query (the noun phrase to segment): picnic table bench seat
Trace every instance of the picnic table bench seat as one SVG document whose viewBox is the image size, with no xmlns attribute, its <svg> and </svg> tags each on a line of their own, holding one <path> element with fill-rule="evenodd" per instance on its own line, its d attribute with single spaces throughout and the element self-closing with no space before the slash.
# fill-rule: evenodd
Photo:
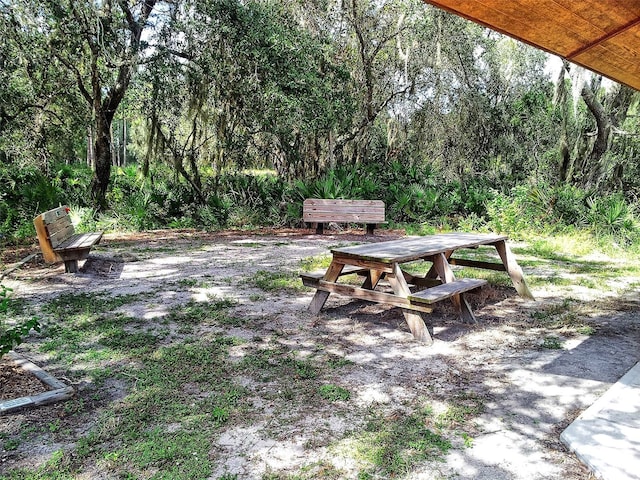
<svg viewBox="0 0 640 480">
<path fill-rule="evenodd" d="M 78 269 L 78 260 L 82 260 L 87 258 L 92 247 L 98 243 L 101 239 L 103 232 L 96 232 L 80 234 L 76 233 L 69 214 L 70 210 L 68 206 L 61 206 L 38 215 L 34 220 L 34 224 L 40 246 L 45 262 L 49 263 L 64 262 L 65 266 L 65 273 L 75 273 Z"/>
<path fill-rule="evenodd" d="M 319 199 L 311 198 L 305 200 L 303 204 L 303 218 L 304 222 L 316 225 L 316 234 L 322 234 L 324 230 L 324 224 L 329 222 L 346 223 L 365 223 L 367 234 L 373 234 L 376 225 L 386 223 L 385 218 L 385 205 L 383 201 L 379 200 L 360 200 L 338 199 Z"/>
<path fill-rule="evenodd" d="M 305 286 L 317 288 L 319 281 L 325 276 L 325 271 L 321 271 L 319 272 L 302 272 L 300 275 L 302 281 Z M 360 267 L 351 265 L 345 265 L 340 275 L 341 276 L 352 274 L 366 275 L 369 270 L 365 268 Z"/>
<path fill-rule="evenodd" d="M 486 280 L 480 279 L 462 278 L 451 282 L 445 283 L 416 292 L 408 296 L 409 301 L 412 303 L 421 303 L 432 304 L 451 297 L 455 295 L 474 290 L 488 283 Z"/>
</svg>

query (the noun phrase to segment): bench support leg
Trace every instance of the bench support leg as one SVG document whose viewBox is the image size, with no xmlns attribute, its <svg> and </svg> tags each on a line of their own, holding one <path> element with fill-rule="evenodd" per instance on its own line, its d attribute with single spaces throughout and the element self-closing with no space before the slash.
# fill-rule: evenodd
<svg viewBox="0 0 640 480">
<path fill-rule="evenodd" d="M 455 281 L 455 278 L 452 270 L 447 261 L 451 253 L 447 251 L 448 255 L 443 253 L 433 256 L 433 268 L 442 282 L 447 283 Z M 451 296 L 451 300 L 461 320 L 466 323 L 476 323 L 477 321 L 472 311 L 470 306 L 462 293 Z"/>
<path fill-rule="evenodd" d="M 77 273 L 78 269 L 78 260 L 66 260 L 64 261 L 65 267 L 65 273 Z"/>
<path fill-rule="evenodd" d="M 402 309 L 403 314 L 413 336 L 416 340 L 427 345 L 433 344 L 433 326 L 426 324 L 423 316 L 418 312 L 406 309 Z M 398 264 L 393 265 L 394 274 L 387 274 L 386 277 L 390 284 L 396 295 L 406 298 L 410 294 L 410 290 L 405 280 L 401 270 Z"/>
<path fill-rule="evenodd" d="M 376 224 L 366 224 L 366 232 L 368 235 L 372 235 L 374 234 L 374 230 L 376 226 Z"/>
<path fill-rule="evenodd" d="M 320 222 L 319 221 L 316 225 L 316 234 L 323 234 L 324 228 L 324 223 Z"/>
<path fill-rule="evenodd" d="M 324 305 L 329 296 L 330 292 L 325 291 L 321 290 L 317 290 L 310 304 L 309 309 L 314 315 L 318 314 Z M 333 261 L 327 270 L 325 274 L 323 279 L 330 282 L 335 282 L 340 275 L 344 267 L 344 264 L 338 263 Z"/>
</svg>

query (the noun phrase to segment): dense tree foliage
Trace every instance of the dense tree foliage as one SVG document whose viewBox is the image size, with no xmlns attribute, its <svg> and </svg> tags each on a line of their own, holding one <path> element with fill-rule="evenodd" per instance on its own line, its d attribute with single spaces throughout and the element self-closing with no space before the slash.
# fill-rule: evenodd
<svg viewBox="0 0 640 480">
<path fill-rule="evenodd" d="M 180 2 L 149 0 L 52 1 L 0 0 L 0 26 L 5 36 L 0 45 L 0 180 L 17 188 L 0 190 L 0 219 L 4 231 L 11 231 L 19 221 L 59 202 L 128 213 L 140 229 L 167 224 L 226 224 L 234 214 L 241 224 L 243 214 L 228 208 L 235 203 L 276 223 L 294 223 L 300 219 L 295 204 L 305 195 L 383 197 L 397 221 L 418 221 L 428 215 L 487 216 L 495 200 L 526 188 L 529 200 L 543 209 L 559 207 L 565 221 L 587 217 L 580 209 L 597 209 L 594 198 L 614 198 L 613 204 L 632 205 L 640 190 L 638 151 L 637 93 L 566 63 L 553 77 L 547 72 L 549 55 L 414 0 L 294 0 L 185 0 Z M 277 176 L 252 181 L 236 172 L 253 168 L 272 169 Z M 89 177 L 76 168 L 86 163 L 92 171 Z"/>
</svg>

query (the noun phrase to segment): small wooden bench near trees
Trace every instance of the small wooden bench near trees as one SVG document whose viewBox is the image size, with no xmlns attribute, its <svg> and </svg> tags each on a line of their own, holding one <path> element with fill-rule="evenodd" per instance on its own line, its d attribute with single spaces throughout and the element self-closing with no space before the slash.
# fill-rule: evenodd
<svg viewBox="0 0 640 480">
<path fill-rule="evenodd" d="M 87 258 L 92 247 L 101 240 L 103 232 L 76 234 L 69 213 L 69 206 L 62 206 L 38 215 L 34 220 L 34 225 L 45 262 L 49 263 L 64 262 L 65 266 L 65 273 L 75 273 L 78 269 L 78 260 L 82 260 Z"/>
<path fill-rule="evenodd" d="M 306 199 L 303 204 L 303 220 L 307 223 L 316 224 L 316 233 L 322 234 L 324 229 L 324 224 L 329 222 L 348 223 L 366 223 L 367 234 L 373 234 L 376 225 L 386 223 L 385 218 L 385 205 L 383 201 L 377 200 L 357 200 L 335 199 Z"/>
</svg>

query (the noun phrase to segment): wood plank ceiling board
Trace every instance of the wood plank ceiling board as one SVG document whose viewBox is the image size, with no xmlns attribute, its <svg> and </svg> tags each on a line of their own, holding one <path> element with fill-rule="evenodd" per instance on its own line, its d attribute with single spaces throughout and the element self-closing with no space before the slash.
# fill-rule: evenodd
<svg viewBox="0 0 640 480">
<path fill-rule="evenodd" d="M 423 0 L 427 3 L 559 56 L 614 80 L 640 90 L 640 0 Z"/>
</svg>

